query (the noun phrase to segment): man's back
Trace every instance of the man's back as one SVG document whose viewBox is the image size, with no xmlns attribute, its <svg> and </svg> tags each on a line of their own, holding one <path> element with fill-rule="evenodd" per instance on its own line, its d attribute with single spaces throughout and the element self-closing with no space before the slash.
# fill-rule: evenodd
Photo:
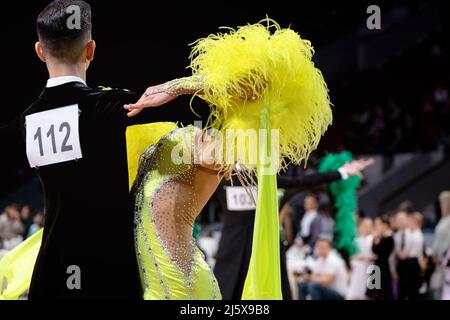
<svg viewBox="0 0 450 320">
<path fill-rule="evenodd" d="M 71 82 L 58 86 L 45 89 L 37 101 L 25 112 L 24 116 L 71 105 L 78 105 L 79 113 L 79 138 L 82 155 L 81 159 L 43 166 L 37 169 L 45 194 L 46 214 L 43 241 L 34 272 L 30 292 L 30 299 L 69 298 L 95 299 L 112 298 L 139 299 L 140 291 L 134 247 L 133 224 L 133 213 L 129 202 L 125 135 L 126 127 L 126 114 L 122 109 L 122 104 L 138 100 L 135 95 L 121 90 L 106 91 L 90 89 L 80 82 Z M 74 270 L 79 270 L 81 288 L 70 286 L 77 281 L 70 277 L 74 274 Z"/>
</svg>

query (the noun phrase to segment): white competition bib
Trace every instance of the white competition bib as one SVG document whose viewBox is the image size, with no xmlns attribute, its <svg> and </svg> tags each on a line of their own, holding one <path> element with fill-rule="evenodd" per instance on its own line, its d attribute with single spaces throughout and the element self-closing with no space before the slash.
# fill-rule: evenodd
<svg viewBox="0 0 450 320">
<path fill-rule="evenodd" d="M 251 186 L 247 192 L 244 187 L 230 186 L 232 187 L 225 187 L 226 194 L 227 208 L 230 211 L 244 211 L 255 210 L 256 206 L 252 199 L 248 193 L 248 192 L 252 192 L 253 196 L 256 202 L 257 196 L 257 189 Z"/>
<path fill-rule="evenodd" d="M 26 116 L 26 150 L 29 163 L 32 168 L 54 164 L 74 160 L 81 159 L 82 155 L 79 136 L 79 110 L 77 104 L 37 113 Z"/>
</svg>

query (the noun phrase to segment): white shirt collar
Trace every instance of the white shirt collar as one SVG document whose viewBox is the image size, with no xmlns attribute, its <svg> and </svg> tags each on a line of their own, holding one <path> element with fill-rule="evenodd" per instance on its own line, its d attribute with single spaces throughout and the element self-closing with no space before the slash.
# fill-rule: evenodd
<svg viewBox="0 0 450 320">
<path fill-rule="evenodd" d="M 59 76 L 61 77 L 56 77 L 48 79 L 46 87 L 49 88 L 59 86 L 67 83 L 74 82 L 80 82 L 86 85 L 86 82 L 82 79 L 76 76 Z"/>
</svg>

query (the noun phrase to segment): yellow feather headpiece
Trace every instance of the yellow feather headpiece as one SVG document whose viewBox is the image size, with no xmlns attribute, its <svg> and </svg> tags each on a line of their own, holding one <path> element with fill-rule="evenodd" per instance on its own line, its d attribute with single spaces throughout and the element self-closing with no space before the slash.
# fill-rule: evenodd
<svg viewBox="0 0 450 320">
<path fill-rule="evenodd" d="M 327 86 L 320 70 L 316 68 L 312 60 L 314 51 L 310 42 L 301 38 L 299 34 L 289 28 L 283 29 L 275 22 L 268 18 L 258 23 L 241 27 L 236 30 L 230 28 L 228 33 L 214 34 L 195 42 L 190 56 L 193 76 L 203 79 L 205 89 L 198 95 L 211 105 L 211 114 L 208 127 L 223 131 L 230 129 L 260 129 L 260 114 L 265 102 L 269 104 L 270 124 L 271 129 L 279 129 L 279 162 L 283 168 L 290 162 L 298 164 L 307 159 L 312 151 L 317 148 L 321 137 L 332 122 L 332 114 Z M 247 142 L 241 142 L 245 145 L 234 145 L 234 149 L 248 149 Z M 250 99 L 235 99 L 248 95 L 248 91 L 256 94 Z M 234 159 L 244 164 L 246 159 Z"/>
</svg>

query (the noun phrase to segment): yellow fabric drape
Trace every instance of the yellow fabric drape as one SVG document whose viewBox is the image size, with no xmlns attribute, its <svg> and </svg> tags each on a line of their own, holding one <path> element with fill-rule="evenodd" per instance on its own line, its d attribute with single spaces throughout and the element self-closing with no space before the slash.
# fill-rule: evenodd
<svg viewBox="0 0 450 320">
<path fill-rule="evenodd" d="M 242 296 L 242 300 L 282 300 L 282 295 L 281 286 L 279 224 L 278 213 L 278 197 L 276 173 L 272 173 L 269 167 L 274 163 L 263 164 L 259 156 L 258 171 L 258 190 L 257 203 L 252 246 L 252 252 L 248 271 Z M 272 156 L 270 153 L 273 151 L 270 131 L 268 102 L 265 98 L 265 104 L 260 119 L 261 129 L 265 129 L 266 135 L 265 141 L 259 141 L 262 154 Z"/>
<path fill-rule="evenodd" d="M 4 280 L 8 284 L 5 290 L 0 291 L 0 300 L 17 300 L 23 293 L 27 291 L 30 285 L 32 274 L 37 256 L 39 252 L 41 241 L 42 241 L 43 229 L 41 229 L 10 252 L 0 260 L 0 288 L 3 288 Z"/>
</svg>

